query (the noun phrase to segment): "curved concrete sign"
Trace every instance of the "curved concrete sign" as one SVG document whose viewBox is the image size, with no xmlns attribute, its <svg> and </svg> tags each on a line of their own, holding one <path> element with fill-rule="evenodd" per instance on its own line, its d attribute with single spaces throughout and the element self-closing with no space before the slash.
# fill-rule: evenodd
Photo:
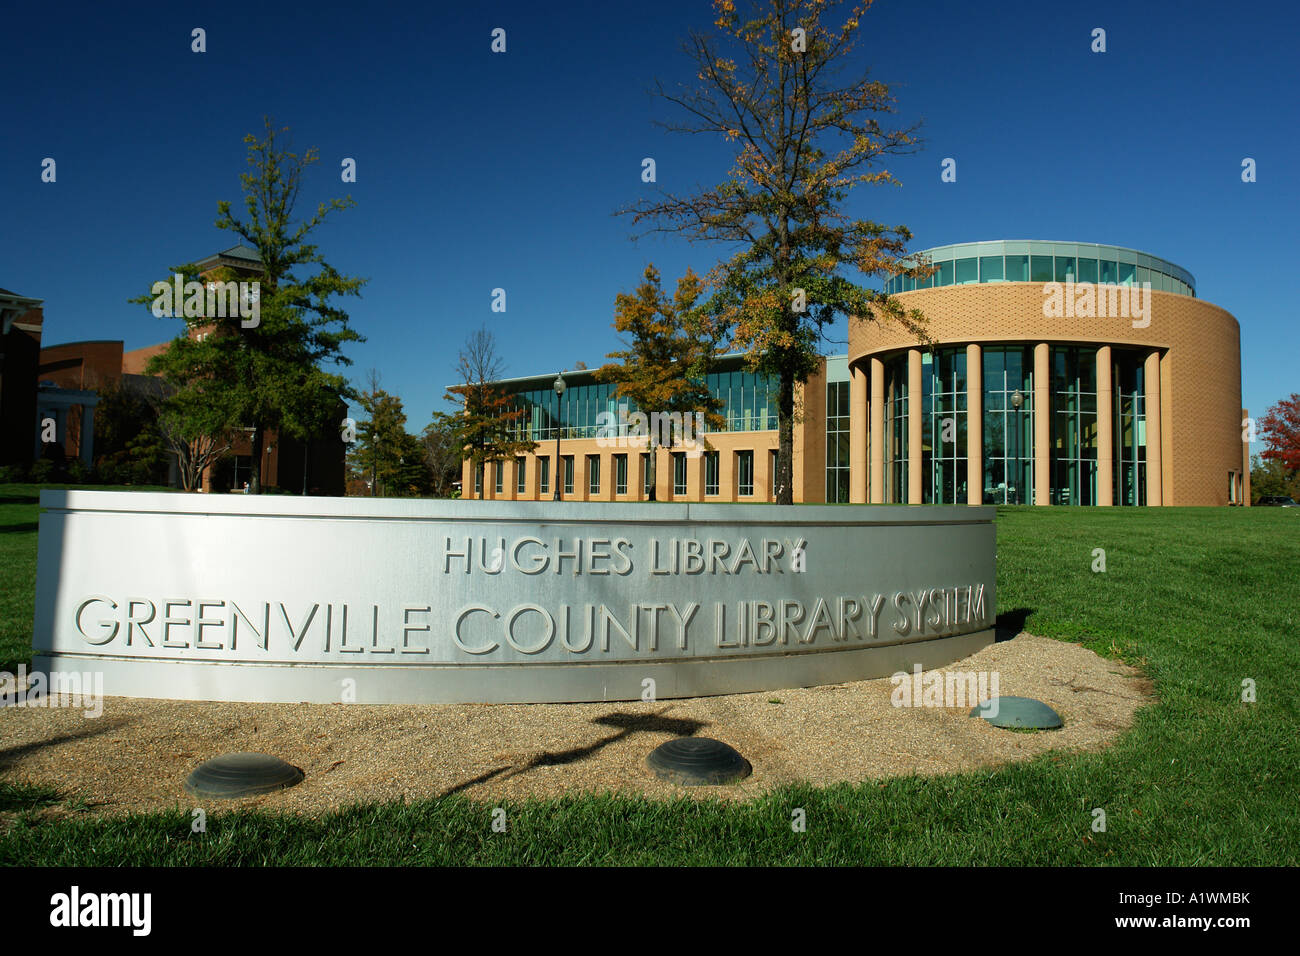
<svg viewBox="0 0 1300 956">
<path fill-rule="evenodd" d="M 598 701 L 714 695 L 849 681 L 949 663 L 993 641 L 995 569 L 993 508 L 956 507 L 709 505 L 344 499 L 43 490 L 39 535 L 34 670 L 102 672 L 106 695 L 222 700 L 389 703 Z"/>
</svg>

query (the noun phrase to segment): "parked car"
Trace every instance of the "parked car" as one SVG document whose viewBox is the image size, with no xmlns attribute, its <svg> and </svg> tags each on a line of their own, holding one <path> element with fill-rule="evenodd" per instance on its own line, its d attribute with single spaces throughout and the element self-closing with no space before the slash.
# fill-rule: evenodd
<svg viewBox="0 0 1300 956">
<path fill-rule="evenodd" d="M 1262 496 L 1259 501 L 1259 506 L 1300 507 L 1290 496 Z"/>
</svg>

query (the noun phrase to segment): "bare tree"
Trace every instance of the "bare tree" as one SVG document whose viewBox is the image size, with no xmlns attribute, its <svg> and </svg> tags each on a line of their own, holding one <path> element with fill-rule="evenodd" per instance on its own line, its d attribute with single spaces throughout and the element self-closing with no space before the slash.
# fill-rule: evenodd
<svg viewBox="0 0 1300 956">
<path fill-rule="evenodd" d="M 231 447 L 230 443 L 207 435 L 189 436 L 184 429 L 181 419 L 175 412 L 164 409 L 159 412 L 157 420 L 158 429 L 168 450 L 176 456 L 183 490 L 194 491 L 200 488 L 204 471 L 229 451 Z"/>
<path fill-rule="evenodd" d="M 484 327 L 469 335 L 458 357 L 456 371 L 463 384 L 450 386 L 445 397 L 459 407 L 452 417 L 456 443 L 470 459 L 480 486 L 483 479 L 486 462 L 503 460 L 532 451 L 537 444 L 519 433 L 524 421 L 524 410 L 516 408 L 510 395 L 498 384 L 505 366 L 497 353 L 493 334 Z"/>
</svg>

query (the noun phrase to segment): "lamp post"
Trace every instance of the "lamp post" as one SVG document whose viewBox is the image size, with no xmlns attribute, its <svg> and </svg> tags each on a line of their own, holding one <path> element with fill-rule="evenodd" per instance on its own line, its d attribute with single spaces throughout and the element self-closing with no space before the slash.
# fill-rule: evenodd
<svg viewBox="0 0 1300 956">
<path fill-rule="evenodd" d="M 561 480 L 560 437 L 560 400 L 567 386 L 560 372 L 554 382 L 553 386 L 556 396 L 556 445 L 554 485 L 554 492 L 553 501 L 561 501 L 561 493 L 560 484 Z"/>
<path fill-rule="evenodd" d="M 1021 482 L 1023 478 L 1023 465 L 1021 451 L 1021 433 L 1022 435 L 1020 412 L 1024 402 L 1024 394 L 1018 389 L 1013 392 L 1010 401 L 1016 412 L 1016 440 L 1015 444 L 1016 458 L 1017 482 L 1016 504 L 1021 504 Z"/>
</svg>

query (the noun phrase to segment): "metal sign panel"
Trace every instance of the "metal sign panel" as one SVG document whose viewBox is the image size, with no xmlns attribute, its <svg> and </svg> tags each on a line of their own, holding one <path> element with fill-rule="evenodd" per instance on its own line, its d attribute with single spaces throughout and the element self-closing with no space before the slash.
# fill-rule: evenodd
<svg viewBox="0 0 1300 956">
<path fill-rule="evenodd" d="M 993 508 L 944 507 L 601 503 L 309 498 L 47 490 L 41 493 L 34 669 L 103 673 L 107 695 L 221 700 L 389 703 L 598 701 L 702 696 L 839 682 L 946 664 L 992 642 L 996 612 Z"/>
</svg>

